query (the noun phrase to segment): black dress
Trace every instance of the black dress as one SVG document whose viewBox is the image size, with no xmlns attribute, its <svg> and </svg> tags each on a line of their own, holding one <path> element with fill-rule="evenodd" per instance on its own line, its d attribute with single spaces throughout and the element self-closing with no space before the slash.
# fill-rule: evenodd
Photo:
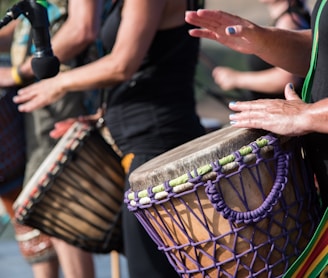
<svg viewBox="0 0 328 278">
<path fill-rule="evenodd" d="M 105 121 L 116 143 L 124 155 L 133 154 L 133 159 L 130 166 L 125 189 L 129 189 L 128 177 L 129 173 L 150 159 L 166 151 L 204 134 L 205 132 L 196 113 L 193 84 L 199 49 L 199 39 L 189 36 L 188 30 L 194 27 L 185 23 L 175 28 L 157 31 L 152 43 L 140 67 L 131 79 L 112 88 L 108 88 L 108 108 L 105 117 Z M 124 204 L 123 209 L 123 228 L 125 253 L 127 257 L 130 276 L 138 278 L 143 277 L 177 277 L 178 275 L 168 261 L 164 254 L 157 250 L 157 247 L 137 220 Z M 121 1 L 117 1 L 102 32 L 103 36 L 103 42 L 107 52 L 110 52 L 114 43 L 120 19 L 120 13 Z M 197 0 L 187 2 L 197 10 Z"/>
</svg>

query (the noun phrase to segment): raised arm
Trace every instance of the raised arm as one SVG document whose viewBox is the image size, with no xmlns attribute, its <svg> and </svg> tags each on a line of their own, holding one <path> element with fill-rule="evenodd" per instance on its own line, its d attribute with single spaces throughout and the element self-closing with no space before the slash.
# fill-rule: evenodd
<svg viewBox="0 0 328 278">
<path fill-rule="evenodd" d="M 311 51 L 311 30 L 286 30 L 277 28 L 260 26 L 250 21 L 234 15 L 218 10 L 199 10 L 195 12 L 191 11 L 186 12 L 185 21 L 194 25 L 202 28 L 190 30 L 190 35 L 197 37 L 210 39 L 218 42 L 236 51 L 246 54 L 253 54 L 258 56 L 262 59 L 271 64 L 282 68 L 288 71 L 303 77 L 306 75 L 309 65 L 309 59 Z"/>
</svg>

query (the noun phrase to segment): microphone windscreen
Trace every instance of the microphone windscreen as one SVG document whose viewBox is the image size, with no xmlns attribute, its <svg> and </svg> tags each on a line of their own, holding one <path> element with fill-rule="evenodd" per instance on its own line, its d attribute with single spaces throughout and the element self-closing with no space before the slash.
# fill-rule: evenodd
<svg viewBox="0 0 328 278">
<path fill-rule="evenodd" d="M 37 78 L 38 79 L 43 79 L 52 77 L 58 74 L 60 65 L 60 63 L 57 57 L 55 56 L 46 56 L 44 57 L 36 57 L 32 58 L 32 62 L 31 63 L 33 72 Z"/>
</svg>

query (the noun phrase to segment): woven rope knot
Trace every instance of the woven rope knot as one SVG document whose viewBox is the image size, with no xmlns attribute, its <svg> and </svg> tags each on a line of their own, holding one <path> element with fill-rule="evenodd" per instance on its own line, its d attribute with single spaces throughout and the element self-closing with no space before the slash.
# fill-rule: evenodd
<svg viewBox="0 0 328 278">
<path fill-rule="evenodd" d="M 259 153 L 261 149 L 256 142 L 252 142 L 250 145 L 252 149 L 252 153 Z"/>
<path fill-rule="evenodd" d="M 212 169 L 213 171 L 217 173 L 219 173 L 221 170 L 222 166 L 217 162 L 213 162 L 211 163 Z"/>
<path fill-rule="evenodd" d="M 154 194 L 151 187 L 148 187 L 147 189 L 147 193 L 149 198 L 153 198 L 154 197 L 155 193 Z"/>
<path fill-rule="evenodd" d="M 201 182 L 202 180 L 202 176 L 200 175 L 199 174 L 196 168 L 194 168 L 193 171 L 194 174 L 191 173 L 193 172 L 189 172 L 187 173 L 188 177 L 188 180 L 190 183 L 197 184 Z"/>
<path fill-rule="evenodd" d="M 164 190 L 169 193 L 171 193 L 173 189 L 171 185 L 170 187 L 169 181 L 166 181 L 162 184 L 164 185 Z"/>
<path fill-rule="evenodd" d="M 233 154 L 235 158 L 235 162 L 242 162 L 243 161 L 243 157 L 239 151 L 235 151 L 234 153 L 233 151 Z"/>
</svg>

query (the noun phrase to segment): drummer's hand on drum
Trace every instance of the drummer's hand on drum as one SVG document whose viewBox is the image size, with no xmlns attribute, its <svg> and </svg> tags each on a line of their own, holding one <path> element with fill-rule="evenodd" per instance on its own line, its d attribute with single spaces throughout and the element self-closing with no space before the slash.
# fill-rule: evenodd
<svg viewBox="0 0 328 278">
<path fill-rule="evenodd" d="M 13 99 L 15 103 L 19 104 L 18 108 L 20 112 L 30 112 L 34 110 L 38 109 L 55 102 L 63 97 L 66 93 L 66 91 L 62 90 L 59 85 L 60 83 L 57 77 L 61 74 L 59 73 L 55 78 L 51 78 L 42 80 L 19 90 L 17 96 Z"/>
<path fill-rule="evenodd" d="M 312 104 L 307 104 L 301 100 L 294 90 L 292 83 L 285 86 L 285 94 L 286 100 L 280 99 L 262 99 L 251 101 L 239 102 L 232 102 L 228 105 L 230 109 L 237 112 L 229 117 L 232 125 L 236 127 L 254 128 L 267 130 L 278 134 L 290 136 L 296 136 L 305 134 L 311 132 L 313 127 L 310 121 L 312 110 Z"/>
</svg>

